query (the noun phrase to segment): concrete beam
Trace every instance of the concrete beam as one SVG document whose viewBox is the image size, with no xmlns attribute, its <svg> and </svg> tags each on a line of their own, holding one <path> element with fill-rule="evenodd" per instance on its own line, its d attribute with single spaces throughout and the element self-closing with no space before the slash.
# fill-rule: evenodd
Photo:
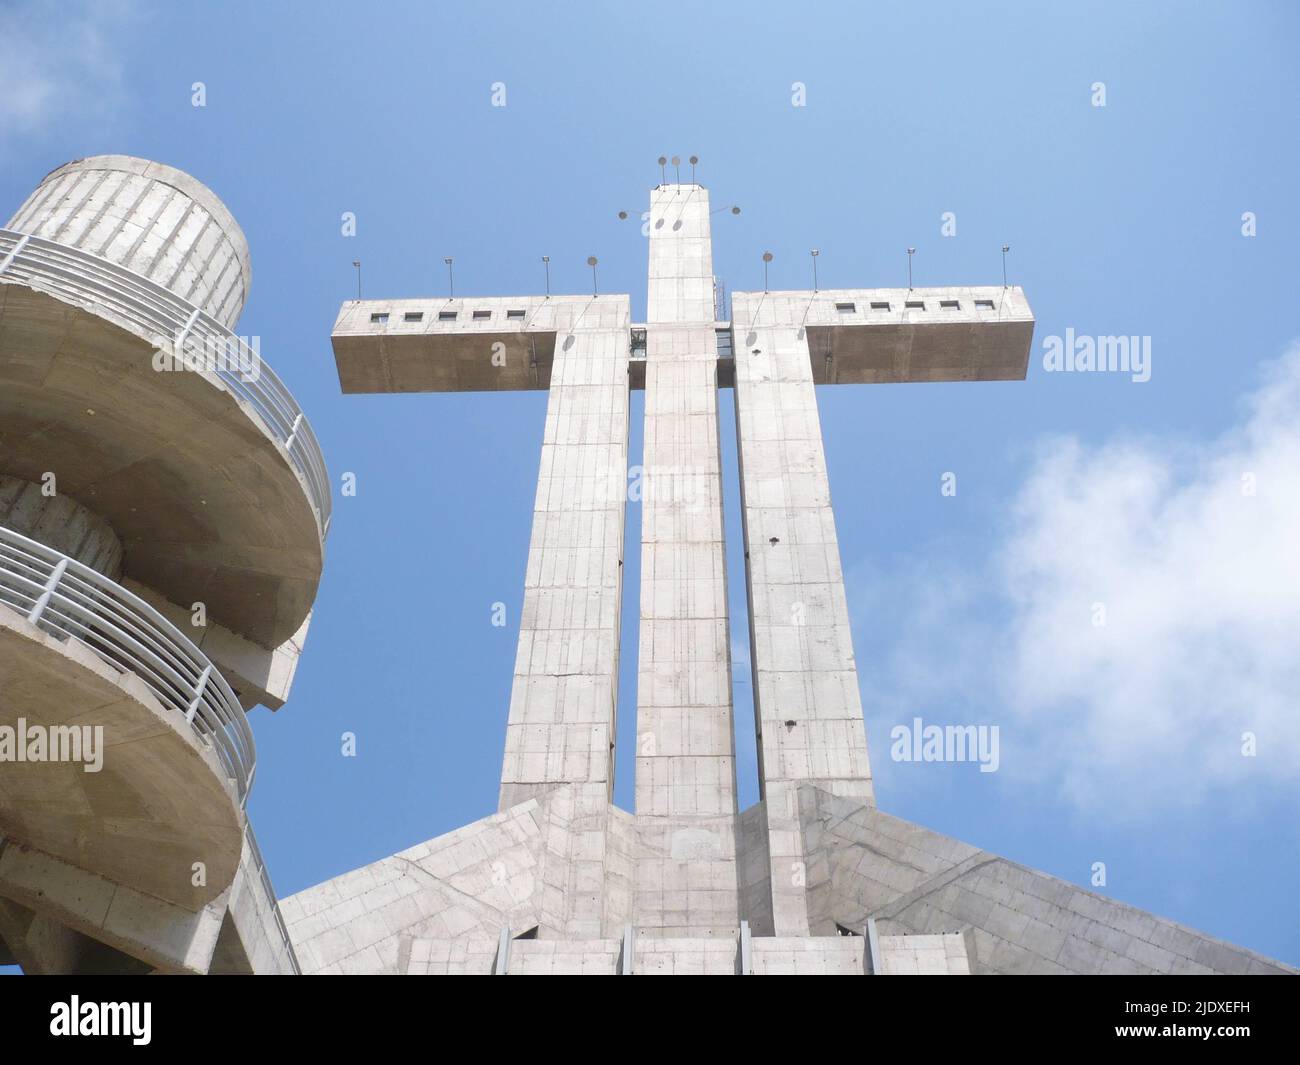
<svg viewBox="0 0 1300 1065">
<path fill-rule="evenodd" d="M 116 949 L 162 972 L 206 974 L 216 947 L 227 902 L 226 892 L 195 914 L 113 882 L 38 851 L 26 849 L 7 840 L 0 840 L 0 894 L 33 912 L 40 924 L 30 928 L 22 940 L 31 945 L 36 934 L 41 955 L 57 965 L 76 964 L 72 949 L 75 941 L 60 938 L 50 921 Z M 6 930 L 5 941 L 16 947 Z"/>
<path fill-rule="evenodd" d="M 568 331 L 617 328 L 622 331 L 621 352 L 626 359 L 630 344 L 628 298 L 626 294 L 590 296 L 471 297 L 450 299 L 356 300 L 342 304 L 331 337 L 342 392 L 348 393 L 456 392 L 543 390 L 550 386 L 556 352 Z"/>
<path fill-rule="evenodd" d="M 154 590 L 130 579 L 124 579 L 123 586 L 150 604 L 179 629 L 208 656 L 237 694 L 245 710 L 260 705 L 276 711 L 287 702 L 312 617 L 310 612 L 299 629 L 291 638 L 271 650 L 244 638 L 212 620 L 204 627 L 194 627 L 192 609 L 171 602 Z"/>
<path fill-rule="evenodd" d="M 1024 380 L 1026 375 L 1035 317 L 1020 287 L 974 286 L 946 286 L 910 289 L 852 289 L 732 294 L 735 349 L 742 357 L 765 352 L 759 336 L 764 328 L 792 326 L 806 342 L 814 384 Z"/>
<path fill-rule="evenodd" d="M 0 898 L 0 933 L 9 949 L 0 951 L 0 964 L 18 964 L 26 975 L 135 975 L 152 971 L 152 966 L 82 934 L 51 918 L 38 914 L 10 899 Z"/>
</svg>

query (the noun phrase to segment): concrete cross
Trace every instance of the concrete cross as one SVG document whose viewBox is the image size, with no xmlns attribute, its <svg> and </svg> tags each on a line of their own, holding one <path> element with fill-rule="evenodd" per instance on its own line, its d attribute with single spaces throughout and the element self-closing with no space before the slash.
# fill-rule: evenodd
<svg viewBox="0 0 1300 1065">
<path fill-rule="evenodd" d="M 635 790 L 637 824 L 656 862 L 705 864 L 716 891 L 691 893 L 672 924 L 734 933 L 737 894 L 770 877 L 776 934 L 808 934 L 797 789 L 802 782 L 871 803 L 871 773 L 815 393 L 815 384 L 1024 379 L 1034 320 L 1021 288 L 1004 286 L 733 293 L 731 322 L 715 320 L 709 195 L 699 184 L 661 184 L 650 192 L 648 313 L 644 324 L 633 324 L 628 295 L 348 301 L 340 311 L 331 340 L 344 393 L 549 389 L 549 394 L 500 789 L 501 809 L 566 784 L 595 803 L 608 803 L 613 786 L 630 387 L 646 391 Z M 722 386 L 734 388 L 762 807 L 737 812 L 730 649 L 717 403 Z M 717 843 L 751 831 L 767 835 L 767 868 L 737 869 L 736 847 Z M 691 486 L 690 492 L 659 490 L 665 475 Z"/>
</svg>

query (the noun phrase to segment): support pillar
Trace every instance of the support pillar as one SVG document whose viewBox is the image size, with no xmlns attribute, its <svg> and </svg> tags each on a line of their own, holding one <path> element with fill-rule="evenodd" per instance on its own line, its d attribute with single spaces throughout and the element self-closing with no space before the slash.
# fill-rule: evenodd
<svg viewBox="0 0 1300 1065">
<path fill-rule="evenodd" d="M 735 396 L 749 599 L 754 698 L 758 732 L 760 782 L 768 822 L 775 935 L 810 935 L 805 885 L 807 878 L 799 808 L 798 785 L 807 782 L 834 794 L 872 802 L 873 795 L 863 717 L 808 346 L 798 321 L 774 321 L 761 293 L 735 294 L 733 320 L 737 345 Z"/>
</svg>

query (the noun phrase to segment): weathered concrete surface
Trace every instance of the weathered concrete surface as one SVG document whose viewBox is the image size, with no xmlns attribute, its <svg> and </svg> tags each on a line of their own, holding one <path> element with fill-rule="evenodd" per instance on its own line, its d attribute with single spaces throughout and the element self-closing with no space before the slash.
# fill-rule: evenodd
<svg viewBox="0 0 1300 1065">
<path fill-rule="evenodd" d="M 219 935 L 208 970 L 210 974 L 288 975 L 296 971 L 291 945 L 277 919 L 277 902 L 260 873 L 252 846 L 246 837 L 241 854 L 238 872 L 225 897 L 225 910 Z"/>
<path fill-rule="evenodd" d="M 8 899 L 0 898 L 0 938 L 13 951 L 7 959 L 0 954 L 0 964 L 18 964 L 25 975 L 138 975 L 154 971 L 153 966 L 114 949 L 59 922 Z"/>
<path fill-rule="evenodd" d="M 973 973 L 1169 973 L 1295 973 L 1289 966 L 891 816 L 873 807 L 806 785 L 799 789 L 808 851 L 808 906 L 814 934 L 824 934 L 836 925 L 857 929 L 873 916 L 882 935 L 951 933 L 967 930 L 974 943 Z"/>
<path fill-rule="evenodd" d="M 237 875 L 230 888 L 197 913 L 191 913 L 0 837 L 0 940 L 13 949 L 12 963 L 20 964 L 25 974 L 127 974 L 147 972 L 278 975 L 297 972 L 288 939 L 276 919 L 276 902 L 260 873 L 251 844 L 246 840 Z"/>
<path fill-rule="evenodd" d="M 1026 376 L 1034 323 L 1032 311 L 1021 287 L 949 286 L 908 289 L 843 289 L 814 291 L 736 292 L 731 299 L 737 356 L 765 353 L 759 332 L 764 327 L 792 327 L 806 344 L 814 383 L 821 384 L 1024 380 Z"/>
<path fill-rule="evenodd" d="M 879 937 L 883 964 L 881 975 L 971 975 L 966 945 L 966 938 L 963 934 L 951 933 L 932 935 L 886 935 Z"/>
<path fill-rule="evenodd" d="M 549 392 L 500 787 L 501 810 L 566 783 L 601 785 L 606 800 L 612 788 L 626 497 L 630 304 L 626 295 L 348 301 L 341 309 L 331 337 L 343 392 L 478 391 L 549 388 Z"/>
<path fill-rule="evenodd" d="M 625 294 L 575 295 L 357 300 L 346 301 L 341 307 L 330 336 L 341 388 L 345 394 L 370 393 L 521 391 L 551 388 L 557 355 L 570 351 L 563 346 L 569 334 L 585 330 L 621 329 L 623 356 L 629 348 L 630 302 Z"/>
<path fill-rule="evenodd" d="M 743 954 L 735 934 L 723 937 L 635 937 L 631 960 L 626 957 L 624 940 L 615 938 L 579 940 L 513 939 L 510 943 L 504 973 L 499 970 L 498 941 L 481 938 L 466 940 L 413 939 L 402 973 L 410 975 L 742 975 Z M 748 975 L 864 975 L 864 939 L 859 936 L 754 938 Z M 883 975 L 965 975 L 969 972 L 962 935 L 882 936 Z"/>
<path fill-rule="evenodd" d="M 121 155 L 100 155 L 72 161 L 49 173 L 4 227 L 70 245 L 133 270 L 201 308 L 232 330 L 237 322 L 252 282 L 248 243 L 231 213 L 213 192 L 190 175 L 162 163 Z"/>
<path fill-rule="evenodd" d="M 0 473 L 0 526 L 16 532 L 79 561 L 114 581 L 118 580 L 121 572 L 122 544 L 111 526 L 95 513 L 64 494 L 58 494 L 56 480 L 43 485 Z"/>
<path fill-rule="evenodd" d="M 650 281 L 644 359 L 624 357 L 640 330 L 626 321 L 626 297 L 591 299 L 598 321 L 560 323 L 581 297 L 348 301 L 336 321 L 332 343 L 344 392 L 474 391 L 551 388 L 551 412 L 626 410 L 626 384 L 647 388 L 635 817 L 609 806 L 609 752 L 567 728 L 572 723 L 613 745 L 612 705 L 592 719 L 583 699 L 593 679 L 603 697 L 619 631 L 590 600 L 592 570 L 604 574 L 612 538 L 584 525 L 590 476 L 609 477 L 626 462 L 626 437 L 560 441 L 572 450 L 544 449 L 499 814 L 293 896 L 283 904 L 292 936 L 309 973 L 864 973 L 871 953 L 858 929 L 878 925 L 881 975 L 987 972 L 1284 971 L 1284 967 L 876 811 L 814 386 L 821 383 L 1019 380 L 1026 375 L 1034 318 L 1020 288 L 964 287 L 735 294 L 730 334 L 734 354 L 720 356 L 713 304 L 708 195 L 697 185 L 662 185 L 651 194 Z M 735 388 L 763 802 L 736 812 L 716 403 L 724 370 Z M 573 395 L 567 352 L 585 353 L 583 335 L 627 372 L 627 381 L 582 378 L 605 392 Z M 589 626 L 572 624 L 585 594 L 584 620 L 598 616 L 614 643 L 589 656 Z M 655 492 L 656 471 L 670 471 L 667 495 Z"/>
<path fill-rule="evenodd" d="M 281 908 L 304 973 L 399 972 L 407 944 L 413 939 L 489 939 L 494 947 L 502 926 L 522 932 L 535 928 L 543 938 L 596 938 L 616 934 L 630 921 L 636 847 L 631 815 L 610 806 L 600 785 L 567 785 L 435 839 L 282 900 Z"/>
<path fill-rule="evenodd" d="M 807 341 L 799 314 L 808 307 L 774 305 L 765 294 L 733 296 L 733 314 L 747 335 L 736 360 L 734 389 L 748 586 L 754 700 L 757 723 L 760 780 L 768 824 L 773 929 L 776 935 L 808 935 L 811 927 L 803 905 L 804 847 L 800 839 L 796 791 L 801 782 L 815 781 L 828 790 L 870 802 L 873 794 L 858 680 Z"/>
<path fill-rule="evenodd" d="M 189 175 L 147 160 L 108 156 L 76 161 L 50 174 L 9 222 L 39 253 L 0 276 L 0 524 L 88 565 L 153 604 L 229 675 L 244 707 L 282 705 L 294 676 L 323 562 L 321 517 L 283 439 L 218 375 L 205 371 L 161 372 L 154 353 L 174 357 L 176 337 L 154 335 L 149 308 L 168 299 L 158 289 L 67 251 L 73 248 L 128 269 L 196 306 L 191 325 L 202 310 L 227 328 L 235 328 L 251 279 L 247 241 L 220 199 Z M 10 750 L 0 770 L 0 951 L 30 972 L 289 972 L 297 966 L 230 782 L 212 746 L 133 674 L 119 672 L 79 641 L 51 636 L 0 604 L 0 727 L 42 731 L 102 728 L 102 762 L 79 749 L 71 758 L 14 761 Z M 193 625 L 192 610 L 202 603 L 207 625 Z"/>
<path fill-rule="evenodd" d="M 0 839 L 0 895 L 33 911 L 44 922 L 54 922 L 148 964 L 150 968 L 165 972 L 200 974 L 207 973 L 227 906 L 224 894 L 195 913 L 74 866 L 37 850 L 25 848 L 12 839 Z"/>
<path fill-rule="evenodd" d="M 513 936 L 509 972 L 609 972 L 627 926 L 635 928 L 634 972 L 737 972 L 739 926 L 702 936 L 664 936 L 661 922 L 638 927 L 629 904 L 639 877 L 660 868 L 637 842 L 645 830 L 624 812 L 582 801 L 583 786 L 566 786 L 415 848 L 294 895 L 281 906 L 305 973 L 492 973 L 503 927 Z M 883 813 L 869 804 L 803 783 L 798 789 L 810 935 L 778 936 L 756 932 L 751 936 L 753 973 L 864 973 L 865 926 L 872 917 L 880 931 L 882 974 L 1194 972 L 1257 973 L 1295 971 L 1284 965 Z M 741 833 L 741 840 L 760 847 L 755 865 L 763 867 L 762 834 Z M 749 913 L 763 909 L 750 899 Z"/>
<path fill-rule="evenodd" d="M 613 787 L 628 439 L 627 332 L 630 312 L 625 297 L 596 306 L 573 303 L 549 309 L 560 336 L 551 377 L 500 786 L 501 810 L 567 782 L 602 786 L 607 800 Z M 478 360 L 492 366 L 492 346 L 482 345 Z"/>
<path fill-rule="evenodd" d="M 282 707 L 288 699 L 311 622 L 310 612 L 294 636 L 277 647 L 267 649 L 212 621 L 203 626 L 193 625 L 193 610 L 171 602 L 153 590 L 130 578 L 120 582 L 129 591 L 137 595 L 155 609 L 189 638 L 214 663 L 247 710 L 259 704 L 274 711 Z"/>
<path fill-rule="evenodd" d="M 242 846 L 243 814 L 217 757 L 177 712 L 165 709 L 135 674 L 120 674 L 80 643 L 45 633 L 7 606 L 0 606 L 0 725 L 16 728 L 21 717 L 30 726 L 103 726 L 103 747 L 101 771 L 86 772 L 84 762 L 7 762 L 0 766 L 0 834 L 118 883 L 193 911 L 209 902 L 232 882 Z M 192 884 L 194 862 L 205 863 L 207 883 L 199 887 Z"/>
<path fill-rule="evenodd" d="M 151 363 L 156 348 L 172 351 L 172 338 L 139 336 L 100 305 L 77 307 L 34 289 L 5 282 L 0 274 L 0 449 L 4 473 L 37 483 L 47 471 L 55 473 L 60 490 L 110 523 L 125 547 L 122 572 L 178 603 L 205 602 L 210 618 L 267 648 L 293 637 L 311 608 L 323 565 L 321 531 L 304 482 L 284 448 L 214 375 L 203 372 L 156 372 Z"/>
<path fill-rule="evenodd" d="M 731 935 L 739 924 L 735 839 L 736 796 L 728 610 L 723 517 L 709 195 L 700 185 L 666 185 L 653 190 L 650 203 L 645 422 L 642 480 L 642 537 L 635 802 L 642 852 L 638 873 L 635 924 L 645 934 L 669 937 Z"/>
<path fill-rule="evenodd" d="M 552 296 L 348 301 L 342 305 L 330 338 L 343 393 L 453 392 L 543 390 L 550 386 L 558 334 L 581 316 L 583 321 L 601 329 L 629 323 L 628 299 L 624 295 L 588 296 Z"/>
<path fill-rule="evenodd" d="M 528 929 L 538 925 L 544 880 L 542 837 L 548 826 L 548 812 L 533 798 L 512 808 L 281 900 L 281 909 L 304 973 L 397 973 L 405 941 L 427 939 L 489 942 L 489 961 L 501 927 Z M 598 895 L 601 880 L 588 889 Z"/>
</svg>

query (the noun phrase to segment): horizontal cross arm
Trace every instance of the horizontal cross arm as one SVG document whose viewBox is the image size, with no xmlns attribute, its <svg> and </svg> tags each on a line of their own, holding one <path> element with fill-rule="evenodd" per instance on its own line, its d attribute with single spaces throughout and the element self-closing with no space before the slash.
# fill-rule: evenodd
<svg viewBox="0 0 1300 1065">
<path fill-rule="evenodd" d="M 548 389 L 556 345 L 577 331 L 628 327 L 630 320 L 630 299 L 625 295 L 577 296 L 549 296 L 384 300 L 354 300 L 343 303 L 330 337 L 343 393 L 453 392 L 541 390 Z"/>
<path fill-rule="evenodd" d="M 1025 379 L 1035 319 L 1021 287 L 958 287 L 760 292 L 732 293 L 732 322 L 738 359 L 753 347 L 749 340 L 762 328 L 789 327 L 804 329 L 816 384 L 1021 380 Z"/>
</svg>

